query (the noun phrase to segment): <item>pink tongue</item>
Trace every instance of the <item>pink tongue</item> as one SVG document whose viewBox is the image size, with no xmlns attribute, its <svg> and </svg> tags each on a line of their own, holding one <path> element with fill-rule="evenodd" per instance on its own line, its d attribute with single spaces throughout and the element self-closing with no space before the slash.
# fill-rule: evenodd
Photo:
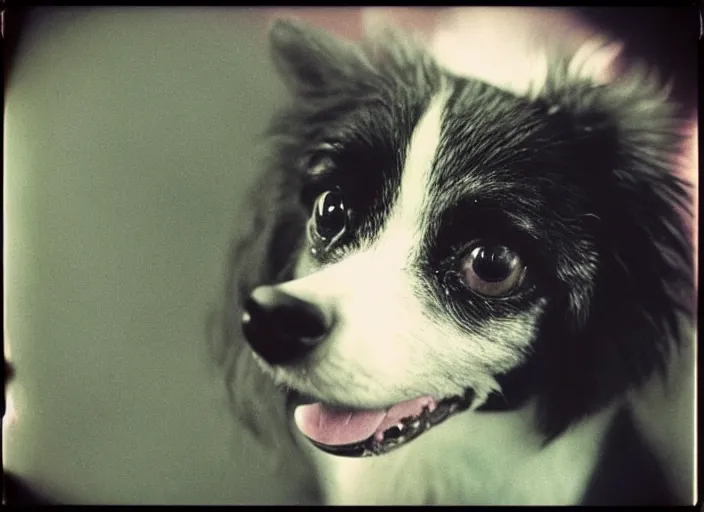
<svg viewBox="0 0 704 512">
<path fill-rule="evenodd" d="M 314 441 L 329 445 L 342 445 L 360 442 L 399 423 L 401 419 L 418 415 L 422 412 L 423 406 L 428 405 L 431 410 L 436 406 L 431 397 L 424 396 L 397 404 L 388 409 L 370 410 L 356 410 L 334 409 L 319 403 L 310 404 L 297 407 L 294 415 L 296 424 L 303 434 Z"/>
</svg>

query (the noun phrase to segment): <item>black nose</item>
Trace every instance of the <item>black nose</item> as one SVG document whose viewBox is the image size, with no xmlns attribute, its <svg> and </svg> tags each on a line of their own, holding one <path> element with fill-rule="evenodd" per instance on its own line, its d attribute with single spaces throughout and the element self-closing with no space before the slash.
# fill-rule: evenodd
<svg viewBox="0 0 704 512">
<path fill-rule="evenodd" d="M 273 286 L 263 286 L 256 289 L 246 301 L 242 320 L 244 336 L 254 351 L 270 364 L 285 364 L 300 359 L 322 342 L 331 327 L 331 319 L 315 305 L 292 296 Z"/>
</svg>

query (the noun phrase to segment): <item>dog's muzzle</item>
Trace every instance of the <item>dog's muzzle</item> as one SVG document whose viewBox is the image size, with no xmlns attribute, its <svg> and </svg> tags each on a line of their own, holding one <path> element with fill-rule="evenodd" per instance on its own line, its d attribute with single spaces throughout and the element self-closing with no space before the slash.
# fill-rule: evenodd
<svg viewBox="0 0 704 512">
<path fill-rule="evenodd" d="M 308 354 L 324 340 L 332 327 L 332 318 L 315 305 L 292 296 L 274 286 L 261 286 L 252 293 L 245 303 L 242 320 L 243 334 L 253 350 L 269 364 L 285 364 L 294 362 Z"/>
</svg>

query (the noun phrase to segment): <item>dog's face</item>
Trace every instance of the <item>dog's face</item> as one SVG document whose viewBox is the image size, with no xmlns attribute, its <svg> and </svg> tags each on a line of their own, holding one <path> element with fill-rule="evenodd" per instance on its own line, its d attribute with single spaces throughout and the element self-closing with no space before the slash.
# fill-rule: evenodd
<svg viewBox="0 0 704 512">
<path fill-rule="evenodd" d="M 646 93 L 653 118 L 643 117 L 622 89 L 601 88 L 568 76 L 566 63 L 558 60 L 542 91 L 527 99 L 478 81 L 454 76 L 438 68 L 426 54 L 397 40 L 370 46 L 351 46 L 294 24 L 277 24 L 272 31 L 275 57 L 298 100 L 274 129 L 280 137 L 278 167 L 290 175 L 279 194 L 300 195 L 300 203 L 286 212 L 291 261 L 271 270 L 284 278 L 282 283 L 272 276 L 254 290 L 245 307 L 244 332 L 260 364 L 276 383 L 314 403 L 297 408 L 296 423 L 322 449 L 342 455 L 379 454 L 406 443 L 452 414 L 483 405 L 491 395 L 503 393 L 501 379 L 520 368 L 532 368 L 518 386 L 545 399 L 546 412 L 560 427 L 599 406 L 659 364 L 667 336 L 663 329 L 679 304 L 662 282 L 667 278 L 687 280 L 688 249 L 674 206 L 684 197 L 681 185 L 662 168 L 673 139 L 663 135 L 670 111 L 653 89 Z M 580 381 L 611 371 L 623 372 L 601 390 L 601 383 Z M 560 401 L 593 386 L 572 408 Z M 300 222 L 291 221 L 291 212 L 303 213 Z"/>
</svg>

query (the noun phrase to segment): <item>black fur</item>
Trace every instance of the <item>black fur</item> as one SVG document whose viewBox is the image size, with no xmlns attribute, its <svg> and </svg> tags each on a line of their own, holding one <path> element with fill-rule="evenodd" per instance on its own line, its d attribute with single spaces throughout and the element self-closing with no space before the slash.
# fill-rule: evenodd
<svg viewBox="0 0 704 512">
<path fill-rule="evenodd" d="M 674 158 L 681 149 L 676 110 L 640 67 L 610 86 L 567 78 L 567 56 L 554 56 L 547 85 L 534 98 L 520 98 L 477 81 L 446 75 L 454 87 L 436 167 L 433 204 L 443 206 L 425 213 L 436 228 L 424 246 L 424 275 L 431 276 L 474 226 L 487 225 L 525 247 L 536 271 L 534 294 L 504 305 L 454 312 L 454 322 L 472 322 L 472 315 L 502 314 L 502 307 L 523 308 L 538 297 L 549 298 L 528 364 L 502 377 L 504 395 L 486 406 L 493 409 L 538 394 L 542 431 L 549 441 L 572 424 L 642 382 L 655 371 L 664 372 L 671 347 L 679 341 L 678 314 L 692 315 L 692 249 L 684 222 L 691 201 L 685 184 L 673 175 Z M 224 362 L 235 408 L 254 429 L 272 429 L 266 439 L 276 439 L 286 426 L 284 397 L 254 365 L 239 332 L 242 302 L 256 286 L 290 280 L 292 262 L 302 242 L 310 195 L 331 185 L 327 173 L 307 173 L 321 153 L 339 163 L 333 180 L 342 181 L 358 216 L 359 230 L 367 234 L 377 232 L 397 191 L 406 142 L 433 93 L 438 90 L 442 72 L 420 48 L 392 34 L 354 46 L 297 24 L 279 23 L 272 28 L 273 57 L 295 100 L 272 124 L 273 159 L 267 172 L 262 175 L 245 210 L 251 217 L 231 253 L 223 335 L 226 351 Z M 447 306 L 443 284 L 427 278 L 427 289 L 437 310 Z M 249 398 L 256 388 L 256 402 Z"/>
</svg>

